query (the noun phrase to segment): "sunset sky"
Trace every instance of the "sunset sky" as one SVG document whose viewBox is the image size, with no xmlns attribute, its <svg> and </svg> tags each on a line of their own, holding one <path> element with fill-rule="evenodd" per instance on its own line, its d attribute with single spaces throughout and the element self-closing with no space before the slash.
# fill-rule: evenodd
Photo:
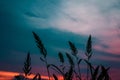
<svg viewBox="0 0 120 80">
<path fill-rule="evenodd" d="M 36 44 L 34 38 L 32 34 L 32 31 L 36 32 L 40 37 L 44 44 L 48 52 L 49 56 L 49 62 L 56 63 L 57 65 L 57 60 L 56 62 L 58 52 L 60 51 L 64 53 L 70 50 L 69 47 L 68 42 L 69 40 L 75 43 L 76 46 L 79 50 L 79 52 L 82 58 L 84 58 L 85 47 L 87 39 L 90 34 L 92 35 L 93 49 L 93 54 L 92 58 L 93 64 L 103 64 L 103 65 L 111 67 L 110 72 L 110 74 L 112 78 L 112 80 L 120 80 L 119 74 L 120 70 L 120 36 L 120 0 L 0 0 L 0 71 L 19 72 L 23 72 L 22 70 L 24 61 L 27 54 L 29 52 L 31 53 L 32 63 L 32 72 L 35 73 L 39 72 L 41 73 L 45 73 L 44 68 L 42 63 L 39 59 L 40 54 L 38 48 L 37 50 Z M 1 78 L 1 73 L 0 76 Z"/>
</svg>

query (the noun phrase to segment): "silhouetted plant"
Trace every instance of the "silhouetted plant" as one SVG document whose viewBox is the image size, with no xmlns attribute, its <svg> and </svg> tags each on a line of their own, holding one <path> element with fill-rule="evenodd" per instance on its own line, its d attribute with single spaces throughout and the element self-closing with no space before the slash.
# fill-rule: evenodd
<svg viewBox="0 0 120 80">
<path fill-rule="evenodd" d="M 74 66 L 74 62 L 71 56 L 69 55 L 71 54 L 66 53 L 66 55 L 68 59 L 70 66 L 74 67 L 72 66 Z"/>
<path fill-rule="evenodd" d="M 33 34 L 37 44 L 38 49 L 39 48 L 41 54 L 45 59 L 47 55 L 47 51 L 44 46 L 41 40 L 38 35 L 34 32 L 33 33 Z"/>
<path fill-rule="evenodd" d="M 97 79 L 98 80 L 110 80 L 110 79 L 108 72 L 109 68 L 110 67 L 106 68 L 105 67 L 101 65 L 101 71 Z"/>
<path fill-rule="evenodd" d="M 13 80 L 26 80 L 26 78 L 22 75 L 19 75 L 15 76 Z"/>
<path fill-rule="evenodd" d="M 76 75 L 76 77 L 80 80 L 82 80 L 80 69 L 80 64 L 82 60 L 81 58 L 80 60 L 78 54 L 77 56 L 78 52 L 78 51 L 74 44 L 70 41 L 68 42 L 71 50 L 72 55 L 68 53 L 66 53 L 66 56 L 70 66 L 68 70 L 67 71 L 63 70 L 66 69 L 66 66 L 64 66 L 64 57 L 62 53 L 60 51 L 58 54 L 59 59 L 62 64 L 63 65 L 59 65 L 63 67 L 59 67 L 53 64 L 48 64 L 46 59 L 47 53 L 47 52 L 42 43 L 42 42 L 38 36 L 33 32 L 34 36 L 34 37 L 36 40 L 37 45 L 41 52 L 43 56 L 43 57 L 44 58 L 40 57 L 41 61 L 45 62 L 47 66 L 47 69 L 50 67 L 55 70 L 55 71 L 59 73 L 63 76 L 64 80 L 72 80 L 74 75 Z M 89 73 L 89 70 L 91 75 L 90 79 L 91 78 L 93 80 L 103 79 L 104 76 L 106 80 L 107 78 L 108 80 L 108 76 L 109 76 L 106 70 L 103 66 L 101 66 L 101 70 L 99 68 L 99 66 L 98 66 L 94 69 L 93 65 L 89 62 L 91 61 L 89 61 L 92 55 L 92 46 L 91 35 L 90 35 L 87 41 L 86 47 L 86 51 L 85 54 L 87 57 L 88 58 L 83 60 L 86 62 L 87 66 L 87 80 L 88 80 L 89 76 L 88 77 Z M 54 79 L 57 80 L 57 76 L 53 74 Z M 76 70 L 75 66 L 77 65 L 77 70 Z M 74 58 L 72 57 L 75 57 L 75 61 L 74 63 Z M 101 73 L 99 72 L 101 71 Z"/>
<path fill-rule="evenodd" d="M 46 64 L 46 69 L 47 69 L 48 77 L 49 77 L 49 80 L 50 80 L 50 71 L 49 71 L 49 65 L 48 65 L 48 62 L 46 56 L 47 56 L 47 50 L 45 48 L 40 38 L 39 37 L 35 32 L 32 32 L 37 44 L 37 46 L 39 48 L 41 55 L 43 55 L 40 58 L 41 61 L 43 61 Z M 43 56 L 43 57 L 42 57 Z"/>
<path fill-rule="evenodd" d="M 77 78 L 79 78 L 79 80 L 81 80 L 81 73 L 80 66 L 79 66 L 82 60 L 83 59 L 79 59 L 77 55 L 78 53 L 78 51 L 74 44 L 75 43 L 73 43 L 70 41 L 68 41 L 70 48 L 72 52 L 72 54 L 75 58 L 76 59 L 75 62 L 77 61 L 78 74 L 77 72 L 74 68 L 74 73 L 75 73 Z"/>
<path fill-rule="evenodd" d="M 86 48 L 86 52 L 85 53 L 87 57 L 88 62 L 90 58 L 91 58 L 92 54 L 92 44 L 91 35 L 90 35 L 87 41 Z"/>
<path fill-rule="evenodd" d="M 33 31 L 33 35 L 35 39 L 37 46 L 39 49 L 41 54 L 40 59 L 43 63 L 44 62 L 46 67 L 49 79 L 50 80 L 50 70 L 48 69 L 53 69 L 54 71 L 60 73 L 63 78 L 63 80 L 74 80 L 74 79 L 78 80 L 82 80 L 80 63 L 83 61 L 87 64 L 87 72 L 86 76 L 87 74 L 86 80 L 110 80 L 110 77 L 108 73 L 109 68 L 106 68 L 102 65 L 98 65 L 95 67 L 90 61 L 90 59 L 93 53 L 92 52 L 92 44 L 91 35 L 89 36 L 87 41 L 85 54 L 87 58 L 88 59 L 81 59 L 78 54 L 79 53 L 76 47 L 73 42 L 69 41 L 68 41 L 71 52 L 71 53 L 66 52 L 65 55 L 67 59 L 68 64 L 66 65 L 65 66 L 66 59 L 64 57 L 63 53 L 61 52 L 58 53 L 59 60 L 61 64 L 60 65 L 50 64 L 48 63 L 47 58 L 47 51 L 38 35 L 34 32 Z M 29 51 L 26 58 L 26 59 L 24 63 L 24 67 L 23 70 L 25 74 L 26 78 L 30 73 L 31 69 L 31 59 Z M 42 80 L 41 77 L 41 75 L 39 73 L 34 76 L 33 80 Z M 59 80 L 59 79 L 55 73 L 52 74 L 54 75 L 52 75 L 54 79 L 55 80 Z"/>
<path fill-rule="evenodd" d="M 97 66 L 92 74 L 92 80 L 96 80 L 99 72 L 99 67 L 101 66 Z"/>
<path fill-rule="evenodd" d="M 67 70 L 69 71 L 65 73 L 65 75 L 64 80 L 72 80 L 73 78 L 73 66 L 71 65 L 69 70 Z"/>
<path fill-rule="evenodd" d="M 32 80 L 42 80 L 41 77 L 42 76 L 38 73 L 37 73 Z"/>
<path fill-rule="evenodd" d="M 78 56 L 76 56 L 78 52 L 78 51 L 74 44 L 70 41 L 68 41 L 69 43 L 70 48 L 72 51 L 72 56 L 73 54 L 76 58 Z"/>
<path fill-rule="evenodd" d="M 59 51 L 58 55 L 61 63 L 63 64 L 64 62 L 64 58 L 62 53 L 60 52 Z"/>
<path fill-rule="evenodd" d="M 87 41 L 86 47 L 86 51 L 85 54 L 87 57 L 87 58 L 88 63 L 92 55 L 92 46 L 91 35 L 90 35 Z M 89 66 L 87 64 L 87 80 L 88 80 L 89 74 Z"/>
<path fill-rule="evenodd" d="M 64 64 L 64 57 L 62 53 L 60 51 L 58 54 L 59 59 L 62 64 L 60 66 L 63 73 L 64 73 L 65 68 L 66 68 Z"/>
<path fill-rule="evenodd" d="M 53 64 L 48 64 L 46 56 L 47 56 L 47 52 L 42 42 L 37 34 L 33 32 L 34 37 L 36 41 L 37 45 L 40 50 L 41 53 L 43 57 L 40 57 L 40 60 L 46 63 L 46 67 L 48 72 L 49 80 L 50 80 L 50 75 L 49 68 L 50 68 L 61 74 L 63 76 L 64 80 L 72 80 L 74 79 L 73 76 L 76 76 L 77 79 L 82 80 L 80 69 L 80 64 L 83 59 L 80 59 L 78 55 L 77 56 L 78 52 L 78 51 L 74 44 L 70 41 L 68 41 L 71 51 L 71 54 L 70 54 L 66 52 L 67 61 L 68 61 L 70 66 L 69 67 L 64 65 L 64 61 L 65 62 L 63 54 L 60 51 L 58 54 L 59 59 L 62 64 L 63 65 L 59 65 L 61 66 L 59 67 Z M 92 55 L 92 44 L 91 35 L 90 35 L 87 41 L 86 47 L 86 51 L 85 54 L 87 58 L 88 59 L 84 59 L 85 63 L 86 61 L 87 67 L 87 75 L 86 79 L 88 80 L 89 77 L 92 80 L 110 80 L 110 78 L 108 72 L 109 69 L 107 67 L 107 70 L 104 66 L 100 66 L 98 65 L 95 69 L 94 67 L 90 61 L 89 61 Z M 53 75 L 54 79 L 57 80 L 59 79 L 57 77 L 54 73 Z M 89 75 L 89 70 L 90 72 L 91 77 L 87 76 Z M 77 71 L 75 67 L 75 66 L 77 66 Z M 73 57 L 75 57 L 75 61 L 74 59 Z M 102 67 L 101 68 L 101 69 L 98 68 Z M 67 70 L 64 69 L 69 69 Z"/>
<path fill-rule="evenodd" d="M 53 73 L 54 80 L 58 80 L 57 76 L 54 74 Z"/>
<path fill-rule="evenodd" d="M 67 52 L 66 55 L 67 56 L 70 66 L 69 69 L 67 71 L 64 71 L 65 68 L 66 68 L 66 66 L 62 65 L 63 67 L 62 68 L 61 67 L 60 68 L 57 66 L 53 64 L 49 64 L 52 69 L 61 74 L 63 77 L 64 80 L 72 80 L 72 77 L 73 77 L 73 68 L 74 68 L 74 63 L 71 57 Z M 61 63 L 64 63 L 64 57 L 63 56 L 62 53 L 59 52 L 58 56 L 59 56 L 60 60 Z M 57 77 L 55 75 L 53 75 L 54 78 L 57 79 Z M 61 66 L 61 65 L 60 66 Z M 68 67 L 67 67 L 68 68 Z"/>
<path fill-rule="evenodd" d="M 30 70 L 31 72 L 31 59 L 29 51 L 25 60 L 23 69 L 26 79 L 27 77 L 27 76 L 31 74 Z"/>
</svg>

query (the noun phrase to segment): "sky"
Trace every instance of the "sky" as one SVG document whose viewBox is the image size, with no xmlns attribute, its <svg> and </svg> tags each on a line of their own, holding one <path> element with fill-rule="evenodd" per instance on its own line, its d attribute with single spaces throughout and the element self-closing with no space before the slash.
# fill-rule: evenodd
<svg viewBox="0 0 120 80">
<path fill-rule="evenodd" d="M 79 52 L 83 58 L 84 56 L 85 47 L 87 39 L 90 34 L 92 35 L 93 51 L 94 55 L 92 59 L 93 63 L 98 64 L 103 64 L 106 66 L 110 66 L 111 68 L 110 72 L 116 74 L 111 74 L 111 75 L 113 79 L 111 80 L 120 80 L 119 76 L 120 60 L 120 49 L 119 51 L 120 45 L 120 12 L 120 1 L 118 0 L 64 0 L 12 0 L 0 0 L 0 71 L 21 72 L 22 72 L 22 69 L 25 58 L 28 52 L 30 52 L 32 60 L 33 72 L 40 71 L 41 71 L 40 66 L 43 66 L 42 65 L 39 59 L 40 54 L 38 48 L 37 50 L 36 44 L 34 38 L 32 34 L 32 31 L 36 32 L 40 37 L 48 51 L 49 59 L 50 62 L 56 63 L 57 55 L 59 51 L 65 53 L 65 52 L 70 50 L 68 44 L 69 40 L 75 43 L 76 46 L 79 50 Z"/>
</svg>

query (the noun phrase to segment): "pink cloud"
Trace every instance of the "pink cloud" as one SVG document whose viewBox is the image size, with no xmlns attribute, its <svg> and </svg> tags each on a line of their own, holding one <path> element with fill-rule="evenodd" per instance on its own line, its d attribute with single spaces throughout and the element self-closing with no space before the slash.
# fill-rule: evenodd
<svg viewBox="0 0 120 80">
<path fill-rule="evenodd" d="M 108 49 L 104 49 L 98 45 L 97 44 L 97 49 L 106 51 L 107 52 L 114 54 L 118 54 L 120 53 L 119 48 L 120 43 L 118 35 L 120 34 L 118 29 L 120 22 L 120 10 L 116 8 L 111 8 L 116 5 L 117 7 L 118 0 L 111 0 L 107 1 L 101 0 L 103 1 L 93 0 L 92 1 L 86 0 L 87 1 L 72 0 L 66 1 L 62 0 L 59 6 L 53 4 L 53 6 L 56 6 L 56 10 L 55 12 L 56 14 L 52 17 L 50 17 L 50 19 L 47 24 L 44 24 L 42 28 L 55 28 L 66 31 L 73 32 L 73 33 L 87 35 L 92 34 L 92 36 L 98 39 L 104 44 L 110 47 Z M 35 18 L 31 20 L 35 20 L 32 22 L 35 22 L 36 26 L 40 26 L 36 28 L 41 28 L 41 24 L 40 20 L 36 18 Z M 32 7 L 36 10 L 38 10 L 35 12 L 39 12 L 39 11 L 36 6 Z M 42 20 L 43 23 L 47 21 L 46 20 Z M 47 25 L 48 27 L 44 27 Z M 49 24 L 50 26 L 48 26 Z"/>
<path fill-rule="evenodd" d="M 100 33 L 100 38 L 97 39 L 101 42 L 96 43 L 94 47 L 94 49 L 95 49 L 106 52 L 117 55 L 120 55 L 120 49 L 119 51 L 120 45 L 120 41 L 119 32 L 117 32 L 117 30 L 113 28 L 111 29 L 110 29 L 107 31 L 102 31 L 101 35 Z M 107 48 L 106 48 L 100 44 L 103 44 L 107 46 Z"/>
<path fill-rule="evenodd" d="M 119 51 L 120 45 L 119 36 L 120 32 L 119 28 L 120 20 L 120 10 L 119 10 L 116 8 L 111 8 L 111 6 L 116 5 L 117 1 L 115 1 L 111 0 L 106 2 L 105 4 L 101 1 L 94 1 L 96 0 L 90 1 L 82 1 L 80 2 L 77 0 L 74 1 L 72 0 L 68 1 L 63 1 L 63 5 L 61 2 L 61 5 L 59 9 L 57 11 L 56 17 L 51 19 L 50 24 L 51 25 L 56 28 L 62 30 L 69 31 L 78 34 L 88 35 L 90 34 L 94 37 L 101 41 L 101 44 L 104 44 L 109 47 L 104 49 L 101 45 L 96 44 L 96 49 L 103 50 L 103 51 L 118 55 L 120 55 L 120 49 Z M 105 12 L 103 12 L 101 11 L 105 9 Z"/>
</svg>

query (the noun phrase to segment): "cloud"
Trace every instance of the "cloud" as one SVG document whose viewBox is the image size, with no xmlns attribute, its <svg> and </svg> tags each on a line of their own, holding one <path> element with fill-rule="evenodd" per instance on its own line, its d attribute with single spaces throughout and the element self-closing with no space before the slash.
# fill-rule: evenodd
<svg viewBox="0 0 120 80">
<path fill-rule="evenodd" d="M 92 1 L 86 0 L 87 1 L 79 0 L 72 0 L 68 1 L 64 1 L 62 2 L 60 7 L 57 11 L 56 17 L 51 19 L 50 23 L 52 27 L 54 27 L 58 29 L 72 32 L 78 34 L 82 34 L 86 35 L 91 34 L 100 41 L 100 43 L 105 45 L 105 46 L 102 46 L 98 44 L 95 44 L 101 46 L 101 50 L 103 50 L 110 53 L 119 55 L 120 52 L 118 48 L 120 47 L 120 40 L 119 42 L 120 36 L 119 38 L 120 33 L 119 29 L 120 19 L 120 6 L 118 5 L 120 2 L 119 0 L 107 0 L 104 2 L 105 1 L 95 0 L 90 0 Z M 106 45 L 109 48 L 105 48 Z M 98 47 L 95 48 L 98 49 Z"/>
<path fill-rule="evenodd" d="M 6 13 L 2 18 L 6 18 L 2 20 L 4 20 L 4 23 L 7 19 L 7 24 L 9 21 L 10 25 L 5 25 L 5 24 L 1 26 L 17 26 L 20 24 L 20 26 L 24 26 L 26 25 L 31 27 L 40 29 L 43 28 L 53 28 L 61 30 L 66 31 L 72 32 L 76 34 L 82 34 L 86 35 L 93 34 L 91 35 L 101 42 L 95 41 L 98 42 L 97 46 L 101 47 L 101 50 L 103 50 L 107 52 L 116 53 L 114 54 L 119 54 L 120 51 L 119 51 L 118 47 L 120 47 L 119 44 L 120 31 L 119 26 L 120 22 L 120 7 L 119 5 L 120 1 L 118 0 L 105 0 L 107 1 L 94 0 L 88 1 L 90 0 L 68 0 L 70 1 L 60 0 L 56 1 L 52 0 L 52 1 L 47 0 L 41 1 L 43 0 L 38 0 L 34 1 L 30 1 L 28 4 L 26 0 L 21 6 L 22 2 L 20 0 L 19 3 L 21 4 L 18 4 L 18 2 L 14 2 L 18 5 L 10 6 L 11 7 L 11 13 L 9 9 L 7 9 L 0 11 Z M 6 5 L 6 4 L 3 0 L 3 2 L 7 8 L 9 7 L 9 5 Z M 11 16 L 12 14 L 12 17 L 4 17 L 9 15 Z M 13 16 L 13 12 L 14 14 L 16 16 Z M 107 48 L 104 47 L 107 46 L 109 47 Z M 114 42 L 114 44 L 110 43 L 113 42 Z M 15 17 L 18 16 L 19 14 L 19 17 Z M 105 46 L 102 45 L 103 43 Z M 20 22 L 23 21 L 22 23 Z"/>
<path fill-rule="evenodd" d="M 68 1 L 63 1 L 63 5 L 62 3 L 60 8 L 59 8 L 57 16 L 52 20 L 51 19 L 51 23 L 53 26 L 63 30 L 67 30 L 75 33 L 86 34 L 91 34 L 95 35 L 100 33 L 103 30 L 107 30 L 108 28 L 112 28 L 115 26 L 111 23 L 117 24 L 119 23 L 118 19 L 117 22 L 113 20 L 117 20 L 115 19 L 118 18 L 120 12 L 119 9 L 113 8 L 112 10 L 111 6 L 116 5 L 114 4 L 118 1 L 115 1 L 111 0 L 111 1 L 104 3 L 101 1 L 97 1 L 93 0 L 91 1 L 85 0 L 87 1 L 73 0 L 75 1 L 72 0 Z"/>
<path fill-rule="evenodd" d="M 29 6 L 27 6 L 27 9 L 22 9 L 23 17 L 25 17 L 26 21 L 29 25 L 32 25 L 32 27 L 37 28 L 49 28 L 50 25 L 49 24 L 50 19 L 56 15 L 56 11 L 59 6 L 59 5 L 61 2 L 61 0 L 53 1 L 55 0 L 48 1 L 50 0 L 37 0 L 33 2 L 34 3 Z"/>
<path fill-rule="evenodd" d="M 24 14 L 30 17 L 36 17 L 37 18 L 42 17 L 44 19 L 46 17 L 42 16 L 41 16 L 37 14 L 31 12 L 27 12 Z"/>
<path fill-rule="evenodd" d="M 120 40 L 119 42 L 120 38 L 119 35 L 120 33 L 116 31 L 118 29 L 111 29 L 113 30 L 109 29 L 108 31 L 102 31 L 100 38 L 97 39 L 99 39 L 96 43 L 94 47 L 95 49 L 103 51 L 116 55 L 120 55 L 119 52 L 120 54 L 119 46 L 120 48 Z"/>
</svg>

